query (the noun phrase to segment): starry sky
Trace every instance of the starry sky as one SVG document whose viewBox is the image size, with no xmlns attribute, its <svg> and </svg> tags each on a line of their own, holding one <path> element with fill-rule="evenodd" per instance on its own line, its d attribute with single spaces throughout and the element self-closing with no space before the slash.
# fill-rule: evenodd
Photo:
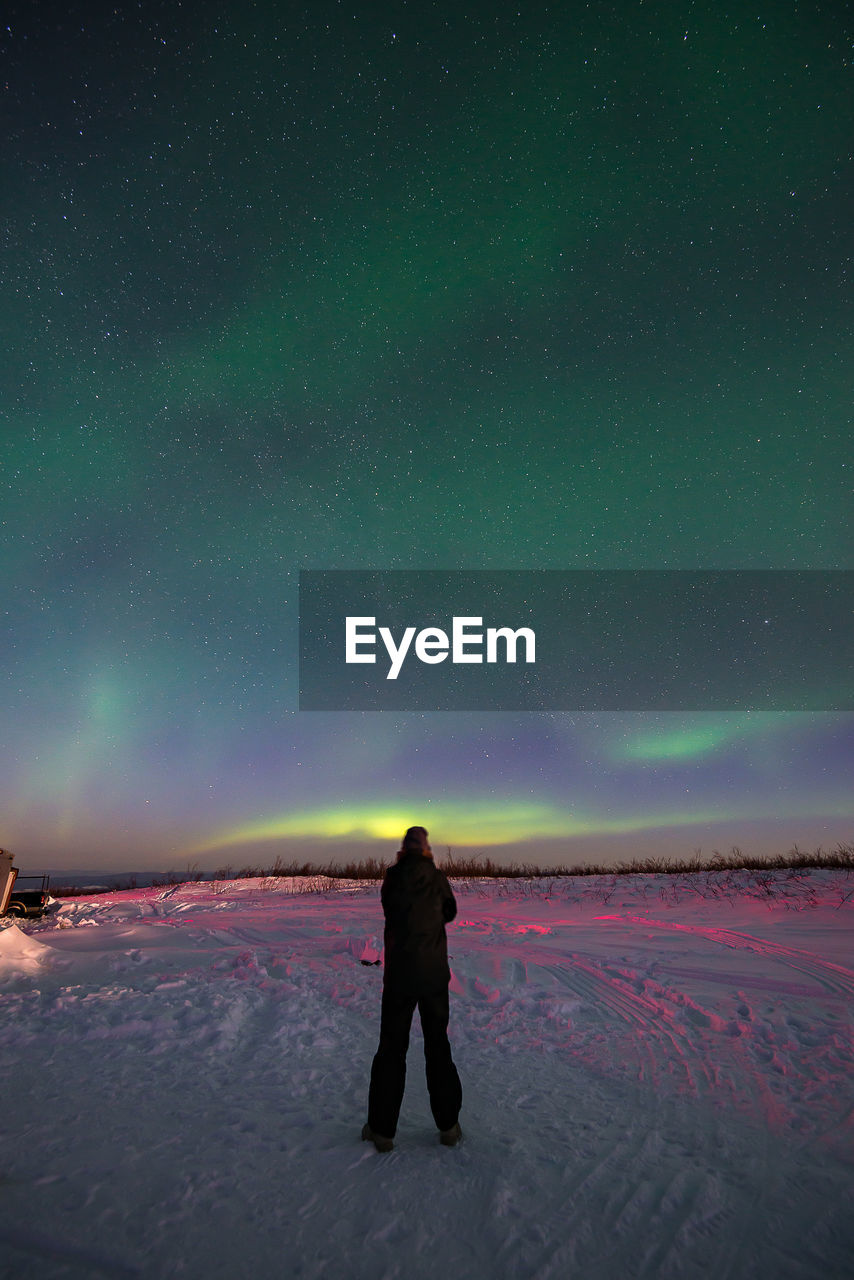
<svg viewBox="0 0 854 1280">
<path fill-rule="evenodd" d="M 3 256 L 0 260 L 2 510 L 0 841 L 23 869 L 213 867 L 390 854 L 405 825 L 429 826 L 435 847 L 548 864 L 740 848 L 762 853 L 852 841 L 854 716 L 843 713 L 326 713 L 297 711 L 298 572 L 302 569 L 851 569 L 851 248 L 854 17 L 848 4 L 672 2 L 528 4 L 275 2 L 12 3 L 0 31 Z"/>
</svg>

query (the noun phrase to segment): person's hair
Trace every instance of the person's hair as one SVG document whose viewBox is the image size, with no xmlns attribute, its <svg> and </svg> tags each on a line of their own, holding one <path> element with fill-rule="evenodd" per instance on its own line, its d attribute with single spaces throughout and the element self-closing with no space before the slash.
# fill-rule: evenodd
<svg viewBox="0 0 854 1280">
<path fill-rule="evenodd" d="M 409 852 L 417 851 L 425 856 L 432 857 L 431 847 L 428 841 L 428 833 L 426 829 L 420 826 L 413 826 L 408 829 L 404 835 L 398 858 Z"/>
</svg>

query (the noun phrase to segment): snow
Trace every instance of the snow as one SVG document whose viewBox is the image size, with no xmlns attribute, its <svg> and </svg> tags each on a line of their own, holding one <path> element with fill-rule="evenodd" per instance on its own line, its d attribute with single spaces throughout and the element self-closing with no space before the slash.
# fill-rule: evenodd
<svg viewBox="0 0 854 1280">
<path fill-rule="evenodd" d="M 259 1277 L 526 1277 L 592 1280 L 686 1277 L 834 1280 L 854 1271 L 854 874 L 826 871 L 456 882 L 459 917 L 450 927 L 452 1042 L 464 1089 L 462 1144 L 441 1147 L 429 1113 L 416 1017 L 406 1097 L 394 1151 L 384 1156 L 359 1139 L 379 1018 L 382 922 L 377 885 L 261 880 L 142 889 L 67 901 L 45 921 L 0 924 L 0 1062 L 4 1087 L 0 1214 L 0 1275 L 18 1280 L 93 1277 Z"/>
</svg>

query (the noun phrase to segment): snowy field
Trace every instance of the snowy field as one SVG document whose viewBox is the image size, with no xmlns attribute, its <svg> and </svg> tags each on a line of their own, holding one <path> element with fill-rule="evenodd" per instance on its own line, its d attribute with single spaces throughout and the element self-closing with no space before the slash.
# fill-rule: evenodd
<svg viewBox="0 0 854 1280">
<path fill-rule="evenodd" d="M 374 965 L 383 929 L 377 884 L 306 893 L 293 881 L 245 881 L 129 891 L 67 902 L 46 921 L 0 925 L 0 1067 L 3 1083 L 0 1219 L 0 1276 L 31 1280 L 121 1277 L 262 1280 L 278 1277 L 617 1280 L 683 1277 L 837 1280 L 854 1275 L 854 875 L 841 871 L 455 883 L 460 916 L 448 929 L 452 971 L 451 1034 L 464 1091 L 461 1146 L 441 1148 L 429 1113 L 416 1017 L 407 1091 L 394 1152 L 381 1156 L 359 1138 L 378 1027 L 382 969 Z"/>
</svg>

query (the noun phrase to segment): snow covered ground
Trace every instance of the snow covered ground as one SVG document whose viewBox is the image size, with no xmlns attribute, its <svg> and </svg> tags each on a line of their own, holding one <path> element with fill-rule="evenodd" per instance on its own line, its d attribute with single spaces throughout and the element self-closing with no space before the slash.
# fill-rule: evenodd
<svg viewBox="0 0 854 1280">
<path fill-rule="evenodd" d="M 378 1023 L 382 968 L 373 965 L 383 929 L 377 884 L 305 894 L 298 882 L 258 880 L 129 891 L 66 903 L 47 921 L 0 925 L 0 1068 L 3 1080 L 0 1217 L 0 1275 L 18 1280 L 93 1277 L 279 1278 L 496 1277 L 590 1280 L 683 1277 L 837 1280 L 854 1272 L 854 877 L 841 871 L 746 873 L 456 883 L 460 917 L 449 929 L 452 971 L 452 1040 L 464 1090 L 462 1145 L 441 1148 L 429 1113 L 416 1017 L 406 1098 L 394 1152 L 381 1156 L 359 1138 Z"/>
</svg>

